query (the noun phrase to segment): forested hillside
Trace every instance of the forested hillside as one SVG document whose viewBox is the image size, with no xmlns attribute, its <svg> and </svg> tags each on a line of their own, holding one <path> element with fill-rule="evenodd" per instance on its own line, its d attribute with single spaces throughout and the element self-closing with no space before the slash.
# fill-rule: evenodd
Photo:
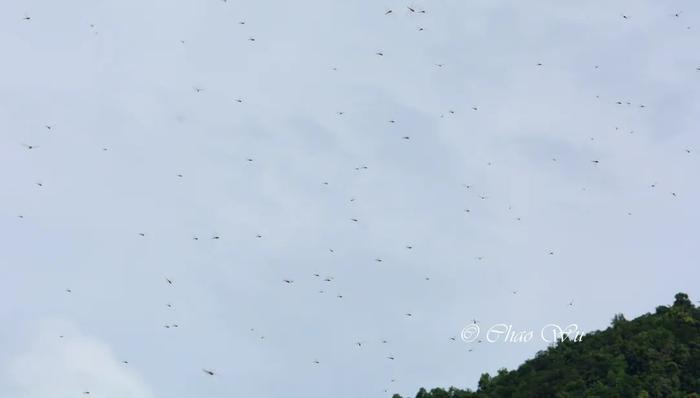
<svg viewBox="0 0 700 398">
<path fill-rule="evenodd" d="M 513 371 L 501 370 L 494 377 L 484 373 L 479 380 L 477 391 L 435 388 L 430 391 L 421 388 L 415 398 L 495 398 L 518 397 L 524 398 L 633 397 L 691 397 L 700 398 L 700 309 L 695 307 L 686 294 L 678 293 L 672 306 L 658 306 L 654 314 L 646 314 L 633 320 L 627 320 L 621 315 L 615 315 L 608 329 L 585 335 L 580 342 L 563 341 L 538 354 Z"/>
</svg>

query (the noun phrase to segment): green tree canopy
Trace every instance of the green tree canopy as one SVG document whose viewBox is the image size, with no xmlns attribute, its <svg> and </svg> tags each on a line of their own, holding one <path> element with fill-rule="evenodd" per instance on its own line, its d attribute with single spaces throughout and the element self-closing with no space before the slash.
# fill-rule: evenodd
<svg viewBox="0 0 700 398">
<path fill-rule="evenodd" d="M 700 398 L 700 309 L 696 308 L 686 294 L 678 293 L 671 307 L 659 306 L 654 314 L 646 314 L 628 322 L 622 314 L 615 315 L 610 328 L 585 335 L 580 342 L 560 341 L 521 365 L 518 369 L 510 371 L 501 370 L 493 377 L 486 373 L 479 378 L 477 391 L 435 388 L 429 392 L 422 388 L 415 398 L 607 398 L 611 397 L 630 398 Z"/>
</svg>

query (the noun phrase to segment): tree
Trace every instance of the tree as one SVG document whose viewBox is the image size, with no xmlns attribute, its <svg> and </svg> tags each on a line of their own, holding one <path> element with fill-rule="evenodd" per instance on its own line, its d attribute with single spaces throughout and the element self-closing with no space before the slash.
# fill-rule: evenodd
<svg viewBox="0 0 700 398">
<path fill-rule="evenodd" d="M 626 320 L 622 314 L 615 315 L 608 329 L 587 334 L 580 342 L 562 341 L 537 354 L 517 369 L 510 371 L 502 369 L 493 377 L 484 372 L 479 379 L 477 391 L 461 390 L 455 388 L 426 390 L 421 388 L 415 398 L 577 398 L 581 397 L 692 398 L 700 398 L 700 309 L 696 308 L 686 294 L 678 293 L 672 307 L 658 306 L 654 314 L 645 314 L 633 320 Z"/>
</svg>

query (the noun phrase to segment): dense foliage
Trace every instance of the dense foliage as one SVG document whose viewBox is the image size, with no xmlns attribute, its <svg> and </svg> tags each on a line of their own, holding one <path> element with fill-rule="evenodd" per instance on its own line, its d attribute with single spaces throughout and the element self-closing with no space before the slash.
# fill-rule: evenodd
<svg viewBox="0 0 700 398">
<path fill-rule="evenodd" d="M 486 373 L 481 376 L 477 391 L 438 388 L 428 391 L 421 389 L 415 398 L 572 398 L 585 397 L 616 398 L 671 397 L 700 398 L 700 308 L 696 308 L 686 294 L 678 293 L 671 307 L 659 306 L 654 314 L 646 314 L 631 321 L 626 320 L 623 315 L 616 315 L 608 329 L 585 335 L 580 342 L 562 341 L 535 356 L 513 371 L 501 370 L 493 377 Z"/>
</svg>

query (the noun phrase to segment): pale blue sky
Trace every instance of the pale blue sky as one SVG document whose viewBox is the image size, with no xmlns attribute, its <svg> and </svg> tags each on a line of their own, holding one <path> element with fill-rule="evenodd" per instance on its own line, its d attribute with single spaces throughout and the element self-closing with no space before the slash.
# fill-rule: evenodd
<svg viewBox="0 0 700 398">
<path fill-rule="evenodd" d="M 633 317 L 669 302 L 679 290 L 699 299 L 697 256 L 700 193 L 698 119 L 700 112 L 700 4 L 692 1 L 492 1 L 399 1 L 101 0 L 0 2 L 0 242 L 0 396 L 16 398 L 72 398 L 89 389 L 93 398 L 286 397 L 388 397 L 394 392 L 412 396 L 420 386 L 474 387 L 481 372 L 514 367 L 546 345 L 542 342 L 515 345 L 451 342 L 474 317 L 484 326 L 502 322 L 534 331 L 549 323 L 578 323 L 585 331 L 606 327 L 615 312 Z"/>
</svg>

